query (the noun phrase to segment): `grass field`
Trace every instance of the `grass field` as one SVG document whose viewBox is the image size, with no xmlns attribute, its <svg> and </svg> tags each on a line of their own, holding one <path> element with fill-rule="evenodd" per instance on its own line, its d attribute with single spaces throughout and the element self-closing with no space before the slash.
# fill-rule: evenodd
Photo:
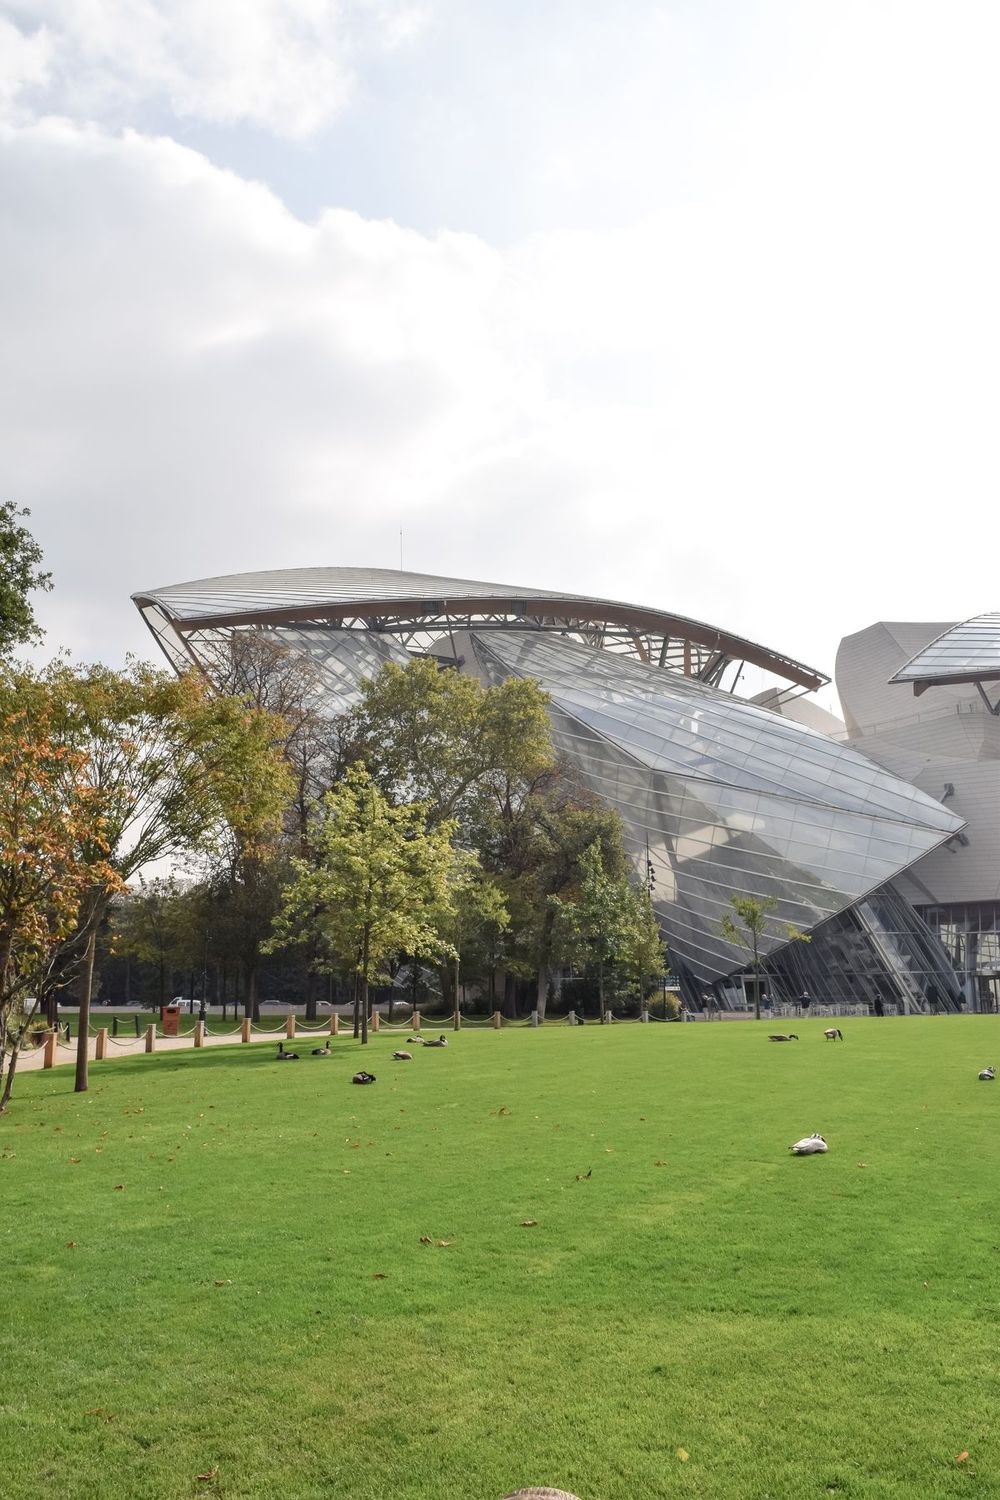
<svg viewBox="0 0 1000 1500">
<path fill-rule="evenodd" d="M 269 1048 L 219 1049 L 94 1065 L 92 1093 L 74 1097 L 69 1069 L 25 1075 L 0 1130 L 0 1185 L 7 1294 L 1 1325 L 0 1491 L 6 1499 L 172 1500 L 192 1496 L 441 1500 L 493 1500 L 524 1483 L 558 1484 L 589 1500 L 695 1495 L 720 1500 L 876 1499 L 1000 1494 L 1000 1439 L 995 1422 L 1000 1304 L 1000 1086 L 976 1082 L 978 1067 L 1000 1059 L 1000 1020 L 974 1017 L 846 1022 L 844 1045 L 822 1042 L 820 1022 L 798 1021 L 799 1044 L 769 1045 L 764 1024 L 560 1028 L 453 1036 L 450 1048 L 391 1064 L 392 1037 L 375 1037 L 366 1058 L 378 1084 L 350 1087 L 361 1052 L 349 1038 L 334 1041 L 334 1056 L 276 1064 Z M 792 1160 L 786 1145 L 814 1128 L 829 1137 L 829 1156 Z"/>
</svg>

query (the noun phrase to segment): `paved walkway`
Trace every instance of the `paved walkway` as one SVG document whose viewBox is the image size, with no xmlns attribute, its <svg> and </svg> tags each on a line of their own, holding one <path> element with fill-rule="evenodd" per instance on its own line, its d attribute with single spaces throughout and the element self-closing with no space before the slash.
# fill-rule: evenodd
<svg viewBox="0 0 1000 1500">
<path fill-rule="evenodd" d="M 112 1039 L 109 1035 L 106 1062 L 119 1057 L 145 1054 L 145 1037 Z M 172 1038 L 157 1036 L 155 1040 L 155 1053 L 194 1049 L 193 1034 Z M 296 1047 L 324 1045 L 329 1035 L 328 1025 L 321 1029 L 305 1031 L 301 1027 L 291 1046 Z M 204 1046 L 240 1045 L 240 1028 L 233 1030 L 211 1032 L 204 1038 Z M 44 1047 L 22 1052 L 18 1062 L 18 1072 L 42 1068 L 44 1064 Z M 58 1065 L 75 1063 L 77 1042 L 75 1038 L 68 1043 L 60 1042 L 58 1046 Z M 284 1028 L 280 1032 L 252 1033 L 250 1045 L 261 1043 L 276 1047 L 279 1040 L 284 1038 Z M 95 1059 L 96 1037 L 90 1036 L 88 1052 L 91 1060 Z"/>
</svg>

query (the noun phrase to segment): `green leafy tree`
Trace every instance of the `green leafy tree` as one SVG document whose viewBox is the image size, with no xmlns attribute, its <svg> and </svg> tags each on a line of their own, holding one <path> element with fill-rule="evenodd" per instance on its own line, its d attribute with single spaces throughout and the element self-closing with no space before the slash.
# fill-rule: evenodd
<svg viewBox="0 0 1000 1500">
<path fill-rule="evenodd" d="M 127 891 L 123 899 L 114 904 L 112 912 L 112 951 L 151 965 L 157 972 L 158 1003 L 162 1007 L 167 1001 L 167 979 L 175 968 L 186 966 L 190 953 L 188 941 L 191 930 L 192 901 L 173 878 L 156 879 L 146 883 L 140 877 L 138 888 Z"/>
<path fill-rule="evenodd" d="M 315 939 L 318 966 L 330 972 L 353 972 L 357 977 L 357 1004 L 362 1042 L 368 1042 L 368 986 L 381 980 L 391 959 L 401 954 L 437 960 L 455 954 L 454 945 L 441 935 L 442 918 L 452 907 L 451 879 L 456 861 L 451 842 L 455 824 L 445 820 L 430 828 L 425 808 L 418 804 L 392 805 L 362 765 L 357 765 L 322 799 L 322 819 L 312 835 L 311 860 L 292 860 L 293 879 L 284 893 L 273 936 L 264 951 L 299 945 L 305 935 Z"/>
<path fill-rule="evenodd" d="M 439 935 L 454 953 L 454 969 L 442 969 L 442 989 L 446 1003 L 459 1010 L 459 983 L 485 982 L 491 1003 L 495 996 L 495 973 L 498 951 L 510 924 L 510 913 L 503 889 L 495 879 L 482 870 L 476 855 L 470 851 L 459 850 L 454 853 L 454 862 L 446 893 L 447 901 L 444 910 L 436 915 L 435 924 Z"/>
<path fill-rule="evenodd" d="M 362 683 L 363 701 L 346 716 L 347 755 L 363 763 L 384 794 L 397 802 L 419 802 L 426 807 L 428 825 L 455 818 L 464 829 L 485 799 L 502 807 L 519 783 L 531 780 L 552 767 L 554 760 L 544 691 L 534 680 L 513 678 L 487 689 L 476 678 L 439 668 L 432 660 L 415 660 L 403 667 L 388 663 L 371 681 Z"/>
<path fill-rule="evenodd" d="M 503 889 L 511 920 L 502 938 L 501 956 L 510 975 L 536 978 L 535 1007 L 544 1018 L 548 991 L 555 969 L 564 962 L 562 935 L 555 931 L 560 897 L 572 902 L 580 883 L 580 858 L 594 843 L 600 844 L 602 864 L 609 877 L 625 880 L 629 868 L 618 814 L 579 787 L 562 767 L 524 785 L 503 806 L 492 806 L 473 834 L 483 864 Z"/>
<path fill-rule="evenodd" d="M 30 514 L 27 509 L 18 509 L 12 501 L 0 502 L 0 657 L 7 655 L 14 647 L 30 643 L 41 638 L 29 597 L 32 592 L 51 589 L 51 575 L 41 570 L 42 552 L 29 530 L 19 523 Z"/>
<path fill-rule="evenodd" d="M 553 950 L 565 962 L 593 969 L 597 977 L 601 1022 L 607 1019 L 607 983 L 609 967 L 614 966 L 630 977 L 640 990 L 645 979 L 662 972 L 663 962 L 658 929 L 646 889 L 623 873 L 611 871 L 605 866 L 600 839 L 586 847 L 579 859 L 579 881 L 571 900 L 556 895 L 549 899 L 554 915 Z"/>
<path fill-rule="evenodd" d="M 743 951 L 749 962 L 754 981 L 754 1005 L 755 1019 L 760 1020 L 760 980 L 761 966 L 776 937 L 780 941 L 810 941 L 809 937 L 790 924 L 778 924 L 772 915 L 778 905 L 776 898 L 733 895 L 730 899 L 733 914 L 725 913 L 720 924 L 721 935 L 730 945 Z"/>
<path fill-rule="evenodd" d="M 665 945 L 648 886 L 633 879 L 629 883 L 629 896 L 626 903 L 626 924 L 625 941 L 619 953 L 619 961 L 630 988 L 642 1002 L 666 974 Z"/>
</svg>

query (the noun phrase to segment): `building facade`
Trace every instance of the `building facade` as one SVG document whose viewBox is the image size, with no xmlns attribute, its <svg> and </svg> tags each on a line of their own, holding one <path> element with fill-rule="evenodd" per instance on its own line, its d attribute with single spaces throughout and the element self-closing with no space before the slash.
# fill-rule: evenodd
<svg viewBox="0 0 1000 1500">
<path fill-rule="evenodd" d="M 213 578 L 138 593 L 133 599 L 168 659 L 179 669 L 194 664 L 212 676 L 247 631 L 264 633 L 274 645 L 310 663 L 326 712 L 339 713 L 359 698 L 360 682 L 386 663 L 422 655 L 493 684 L 513 676 L 537 679 L 548 695 L 553 738 L 584 784 L 619 811 L 636 869 L 652 869 L 654 902 L 669 948 L 671 968 L 694 1004 L 711 988 L 722 1005 L 739 1003 L 745 955 L 722 937 L 721 925 L 733 895 L 753 895 L 775 901 L 771 935 L 765 940 L 770 992 L 788 1000 L 807 989 L 815 1000 L 922 1010 L 959 1003 L 953 970 L 940 944 L 890 882 L 962 833 L 962 819 L 937 797 L 787 712 L 789 701 L 826 683 L 823 675 L 789 657 L 721 629 L 653 608 L 542 590 L 382 570 L 300 569 Z M 738 686 L 750 677 L 766 680 L 758 703 L 739 695 Z M 810 939 L 788 943 L 789 928 Z"/>
<path fill-rule="evenodd" d="M 959 623 L 879 623 L 844 639 L 838 652 L 836 674 L 849 743 L 877 763 L 925 792 L 962 818 L 963 827 L 896 879 L 894 885 L 946 947 L 960 977 L 965 1005 L 972 1009 L 996 1009 L 1000 980 L 1000 717 L 1000 615 L 990 614 Z"/>
</svg>

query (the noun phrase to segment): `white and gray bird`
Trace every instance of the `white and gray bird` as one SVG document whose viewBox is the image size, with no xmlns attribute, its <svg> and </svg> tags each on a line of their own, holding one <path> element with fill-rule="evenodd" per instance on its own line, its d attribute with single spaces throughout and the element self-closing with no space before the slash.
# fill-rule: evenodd
<svg viewBox="0 0 1000 1500">
<path fill-rule="evenodd" d="M 979 1073 L 977 1078 L 981 1081 L 993 1081 L 996 1077 L 996 1069 L 994 1065 L 983 1069 Z"/>
<path fill-rule="evenodd" d="M 813 1134 L 799 1140 L 790 1146 L 789 1150 L 794 1154 L 799 1155 L 822 1154 L 828 1152 L 828 1146 L 824 1137 L 819 1134 Z"/>
<path fill-rule="evenodd" d="M 543 1487 L 529 1487 L 505 1496 L 502 1500 L 578 1500 L 578 1498 L 563 1490 L 559 1490 Z"/>
</svg>

